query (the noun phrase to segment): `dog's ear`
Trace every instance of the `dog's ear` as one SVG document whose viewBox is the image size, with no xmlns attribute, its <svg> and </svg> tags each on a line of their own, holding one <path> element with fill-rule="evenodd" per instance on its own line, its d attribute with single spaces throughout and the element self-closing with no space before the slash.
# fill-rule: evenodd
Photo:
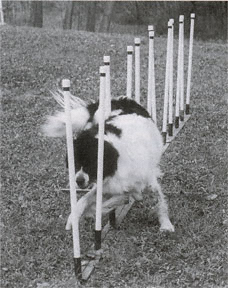
<svg viewBox="0 0 228 288">
<path fill-rule="evenodd" d="M 91 181 L 96 181 L 97 175 L 97 168 L 98 146 L 98 140 L 95 136 L 97 131 L 90 130 L 82 132 L 74 142 L 74 149 L 75 163 L 76 169 L 80 169 L 82 167 L 85 172 L 89 175 Z M 103 176 L 104 178 L 110 176 L 114 175 L 114 174 L 117 169 L 117 163 L 119 154 L 115 148 L 108 142 L 104 140 L 104 169 Z"/>
<path fill-rule="evenodd" d="M 116 170 L 117 170 L 117 163 L 119 155 L 117 151 L 109 142 L 105 141 L 104 142 L 104 169 L 103 176 L 104 178 L 109 176 L 113 176 L 114 175 Z"/>
<path fill-rule="evenodd" d="M 98 139 L 93 137 L 91 137 L 91 135 L 85 131 L 77 138 L 79 139 L 74 140 L 74 150 L 75 164 L 76 170 L 80 170 L 82 166 L 85 173 L 86 172 L 89 176 L 91 181 L 95 180 L 97 176 L 97 163 L 98 143 Z"/>
</svg>

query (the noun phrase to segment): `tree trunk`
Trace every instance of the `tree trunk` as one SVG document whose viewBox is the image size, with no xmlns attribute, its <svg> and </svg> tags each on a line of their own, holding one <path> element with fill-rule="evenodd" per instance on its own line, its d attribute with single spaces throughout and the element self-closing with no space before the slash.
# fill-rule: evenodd
<svg viewBox="0 0 228 288">
<path fill-rule="evenodd" d="M 74 3 L 76 2 L 72 1 L 67 1 L 66 4 L 66 9 L 64 18 L 63 23 L 63 29 L 72 29 L 72 19 L 74 7 Z"/>
<path fill-rule="evenodd" d="M 33 27 L 37 27 L 42 28 L 43 26 L 43 5 L 42 1 L 31 1 L 31 9 L 30 18 L 30 22 Z"/>
<path fill-rule="evenodd" d="M 91 32 L 95 32 L 96 20 L 96 2 L 89 2 L 88 4 L 87 19 L 86 26 L 86 30 Z"/>
<path fill-rule="evenodd" d="M 220 2 L 220 11 L 221 25 L 219 30 L 221 31 L 221 36 L 223 40 L 226 40 L 227 38 L 227 26 L 228 28 L 227 23 L 227 2 Z"/>
<path fill-rule="evenodd" d="M 111 16 L 114 5 L 115 2 L 113 1 L 109 1 L 104 3 L 105 5 L 105 7 L 102 18 L 100 25 L 99 32 L 104 32 L 108 33 L 110 28 L 111 20 Z"/>
</svg>

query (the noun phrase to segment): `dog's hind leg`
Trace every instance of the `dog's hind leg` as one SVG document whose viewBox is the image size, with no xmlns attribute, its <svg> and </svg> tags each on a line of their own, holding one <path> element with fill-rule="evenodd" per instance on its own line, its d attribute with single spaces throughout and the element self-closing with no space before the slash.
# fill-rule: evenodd
<svg viewBox="0 0 228 288">
<path fill-rule="evenodd" d="M 107 200 L 103 202 L 102 211 L 102 212 L 104 215 L 111 212 L 113 210 L 117 208 L 118 206 L 123 205 L 124 205 L 126 200 L 125 201 L 125 196 L 123 195 L 115 195 L 113 196 Z"/>
<path fill-rule="evenodd" d="M 154 178 L 151 187 L 153 191 L 154 196 L 156 197 L 158 201 L 157 207 L 157 212 L 160 225 L 160 231 L 167 231 L 174 232 L 174 227 L 171 222 L 168 215 L 168 207 L 166 202 L 165 197 L 162 191 L 161 187 L 156 178 Z"/>
</svg>

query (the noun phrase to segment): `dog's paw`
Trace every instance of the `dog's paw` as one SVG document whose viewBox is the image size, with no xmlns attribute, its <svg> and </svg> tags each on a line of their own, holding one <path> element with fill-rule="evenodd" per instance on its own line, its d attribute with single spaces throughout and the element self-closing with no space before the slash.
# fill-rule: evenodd
<svg viewBox="0 0 228 288">
<path fill-rule="evenodd" d="M 163 222 L 160 228 L 160 231 L 162 232 L 165 231 L 163 232 L 167 231 L 170 232 L 174 232 L 175 230 L 174 226 L 172 224 L 168 219 L 166 222 L 165 220 L 164 224 Z"/>
</svg>

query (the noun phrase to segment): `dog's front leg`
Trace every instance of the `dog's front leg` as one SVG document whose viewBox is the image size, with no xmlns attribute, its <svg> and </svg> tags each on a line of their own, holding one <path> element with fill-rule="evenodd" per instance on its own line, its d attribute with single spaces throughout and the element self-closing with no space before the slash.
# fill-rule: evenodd
<svg viewBox="0 0 228 288">
<path fill-rule="evenodd" d="M 92 189 L 82 197 L 81 197 L 77 203 L 76 208 L 75 207 L 76 211 L 77 219 L 79 220 L 83 213 L 87 207 L 88 206 L 95 201 L 96 189 L 97 188 L 95 184 Z M 67 223 L 65 228 L 66 230 L 70 230 L 72 227 L 72 212 L 71 212 L 68 218 Z"/>
</svg>

